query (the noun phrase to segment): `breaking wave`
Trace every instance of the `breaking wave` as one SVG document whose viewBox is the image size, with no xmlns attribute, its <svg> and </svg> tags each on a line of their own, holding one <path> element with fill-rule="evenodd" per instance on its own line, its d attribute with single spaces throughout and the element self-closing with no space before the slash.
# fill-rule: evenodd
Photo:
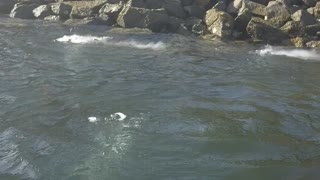
<svg viewBox="0 0 320 180">
<path fill-rule="evenodd" d="M 139 49 L 144 49 L 161 50 L 166 48 L 166 44 L 160 41 L 154 42 L 150 42 L 140 41 L 132 39 L 124 40 L 116 40 L 112 37 L 108 36 L 100 36 L 102 37 L 97 36 L 85 35 L 86 36 L 74 34 L 72 35 L 65 35 L 62 37 L 56 39 L 56 41 L 61 42 L 65 42 L 77 44 L 85 44 L 100 43 L 108 45 L 119 46 L 127 47 L 131 47 Z"/>
<path fill-rule="evenodd" d="M 297 49 L 286 49 L 279 47 L 275 47 L 268 45 L 261 49 L 255 52 L 261 56 L 273 55 L 278 56 L 284 56 L 296 58 L 307 60 L 320 60 L 320 54 L 315 50 Z"/>
</svg>

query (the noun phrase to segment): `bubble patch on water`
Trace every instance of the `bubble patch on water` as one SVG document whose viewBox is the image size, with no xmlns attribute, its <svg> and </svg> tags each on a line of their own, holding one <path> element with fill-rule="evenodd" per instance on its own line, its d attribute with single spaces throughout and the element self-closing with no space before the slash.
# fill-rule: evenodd
<svg viewBox="0 0 320 180">
<path fill-rule="evenodd" d="M 276 47 L 268 45 L 263 48 L 259 50 L 256 50 L 256 54 L 260 55 L 261 56 L 271 56 L 269 55 L 278 56 L 284 56 L 302 59 L 307 60 L 319 60 L 320 62 L 320 55 L 316 50 L 298 49 L 285 49 L 281 47 Z"/>
<path fill-rule="evenodd" d="M 119 46 L 126 47 L 131 47 L 139 49 L 144 49 L 161 50 L 166 48 L 166 44 L 161 41 L 154 42 L 146 41 L 140 41 L 132 39 L 122 40 L 116 40 L 112 37 L 108 36 L 100 36 L 102 37 L 97 36 L 85 35 L 80 35 L 75 34 L 71 35 L 65 35 L 61 37 L 56 39 L 55 41 L 67 43 L 80 44 L 86 44 L 101 43 L 107 45 Z"/>
</svg>

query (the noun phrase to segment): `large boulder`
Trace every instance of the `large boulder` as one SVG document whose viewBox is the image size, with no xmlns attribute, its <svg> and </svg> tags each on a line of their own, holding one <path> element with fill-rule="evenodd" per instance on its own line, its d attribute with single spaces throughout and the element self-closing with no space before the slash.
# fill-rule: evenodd
<svg viewBox="0 0 320 180">
<path fill-rule="evenodd" d="M 107 3 L 106 4 L 105 3 L 99 11 L 101 17 L 102 16 L 107 16 L 115 21 L 116 21 L 117 18 L 123 7 L 123 4 L 121 3 L 117 4 L 113 4 Z"/>
<path fill-rule="evenodd" d="M 234 26 L 235 31 L 239 32 L 244 33 L 246 32 L 246 28 L 248 24 L 252 17 L 252 15 L 249 11 L 248 9 L 243 9 L 245 10 L 241 11 L 235 19 Z"/>
<path fill-rule="evenodd" d="M 211 9 L 206 12 L 205 21 L 206 24 L 209 32 L 214 35 L 221 38 L 227 38 L 231 37 L 234 26 L 234 20 L 232 16 L 225 12 L 216 10 L 217 9 Z"/>
<path fill-rule="evenodd" d="M 35 17 L 33 13 L 33 10 L 39 5 L 35 4 L 24 4 L 16 3 L 10 14 L 10 17 L 16 18 L 27 19 L 34 19 Z"/>
<path fill-rule="evenodd" d="M 59 16 L 59 19 L 68 19 L 70 14 L 72 10 L 72 6 L 69 5 L 64 3 L 53 3 L 49 5 L 51 6 L 50 7 L 52 11 L 55 15 Z"/>
<path fill-rule="evenodd" d="M 105 3 L 105 1 L 71 1 L 65 3 L 68 4 L 72 6 L 72 10 L 70 14 L 71 19 L 72 18 L 79 19 L 88 17 L 92 17 L 98 15 L 99 11 L 101 8 Z"/>
<path fill-rule="evenodd" d="M 285 40 L 287 40 L 288 36 L 283 32 L 279 29 L 273 27 L 266 21 L 260 18 L 254 17 L 253 17 L 248 24 L 247 29 L 246 27 L 247 32 L 252 38 L 264 41 L 271 44 L 277 44 L 281 43 Z"/>
<path fill-rule="evenodd" d="M 237 14 L 244 9 L 248 9 L 252 14 L 258 16 L 263 16 L 263 18 L 266 14 L 266 6 L 262 4 L 258 3 L 248 0 L 235 0 L 229 4 L 227 8 L 227 12 L 233 14 Z"/>
<path fill-rule="evenodd" d="M 281 27 L 281 30 L 286 33 L 292 37 L 300 36 L 304 36 L 305 32 L 305 26 L 299 21 L 288 21 L 286 24 Z"/>
<path fill-rule="evenodd" d="M 305 10 L 300 10 L 296 11 L 293 15 L 292 13 L 291 18 L 292 19 L 295 21 L 300 21 L 305 25 L 311 25 L 316 23 L 317 22 L 315 18 Z"/>
<path fill-rule="evenodd" d="M 188 16 L 190 17 L 203 18 L 206 12 L 205 8 L 201 6 L 193 5 L 188 5 L 190 6 L 185 6 L 184 9 Z"/>
<path fill-rule="evenodd" d="M 266 19 L 275 27 L 281 27 L 286 22 L 289 20 L 291 15 L 288 8 L 283 4 L 279 2 L 275 1 L 271 1 L 268 4 L 267 8 L 266 6 L 266 15 L 265 19 Z"/>
<path fill-rule="evenodd" d="M 311 7 L 315 6 L 318 1 L 319 0 L 302 0 L 307 7 Z"/>
<path fill-rule="evenodd" d="M 314 13 L 313 13 L 315 18 L 316 18 L 320 19 L 320 0 L 313 9 Z"/>
<path fill-rule="evenodd" d="M 33 13 L 36 18 L 43 19 L 48 16 L 53 14 L 52 13 L 52 12 L 49 5 L 42 5 L 38 7 L 33 10 Z"/>
<path fill-rule="evenodd" d="M 127 28 L 147 28 L 155 32 L 159 32 L 168 30 L 170 28 L 171 22 L 169 17 L 164 9 L 148 9 L 132 7 L 130 5 L 126 4 L 120 13 L 117 19 L 117 24 L 122 27 Z"/>
<path fill-rule="evenodd" d="M 316 48 L 320 48 L 320 41 L 311 41 L 307 43 L 306 44 L 307 47 Z"/>
</svg>

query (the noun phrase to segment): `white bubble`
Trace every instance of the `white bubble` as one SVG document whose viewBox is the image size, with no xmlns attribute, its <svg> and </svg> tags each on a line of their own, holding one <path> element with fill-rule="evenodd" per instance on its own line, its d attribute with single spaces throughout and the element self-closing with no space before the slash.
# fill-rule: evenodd
<svg viewBox="0 0 320 180">
<path fill-rule="evenodd" d="M 119 121 L 123 121 L 127 116 L 124 114 L 120 112 L 116 112 L 118 113 L 111 114 L 110 117 L 113 119 L 115 119 Z"/>
<path fill-rule="evenodd" d="M 96 117 L 88 117 L 89 122 L 93 123 L 98 121 L 100 120 Z"/>
</svg>

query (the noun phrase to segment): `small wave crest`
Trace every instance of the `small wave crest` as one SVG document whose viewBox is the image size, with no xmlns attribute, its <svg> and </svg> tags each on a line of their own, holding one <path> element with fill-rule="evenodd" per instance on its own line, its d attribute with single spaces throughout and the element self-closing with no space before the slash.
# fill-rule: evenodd
<svg viewBox="0 0 320 180">
<path fill-rule="evenodd" d="M 161 50 L 166 48 L 166 44 L 161 41 L 154 42 L 150 42 L 140 41 L 132 39 L 122 40 L 116 40 L 112 37 L 108 36 L 100 36 L 102 37 L 97 36 L 85 35 L 80 35 L 75 34 L 71 35 L 65 35 L 61 37 L 56 39 L 55 41 L 68 43 L 79 44 L 85 44 L 100 43 L 108 45 L 119 46 L 127 47 L 131 47 L 139 49 L 144 49 Z"/>
<path fill-rule="evenodd" d="M 268 45 L 261 49 L 255 52 L 261 56 L 273 55 L 280 56 L 284 56 L 296 58 L 307 60 L 320 60 L 320 54 L 316 52 L 316 50 L 297 49 L 284 49 L 280 47 L 275 47 Z"/>
</svg>

